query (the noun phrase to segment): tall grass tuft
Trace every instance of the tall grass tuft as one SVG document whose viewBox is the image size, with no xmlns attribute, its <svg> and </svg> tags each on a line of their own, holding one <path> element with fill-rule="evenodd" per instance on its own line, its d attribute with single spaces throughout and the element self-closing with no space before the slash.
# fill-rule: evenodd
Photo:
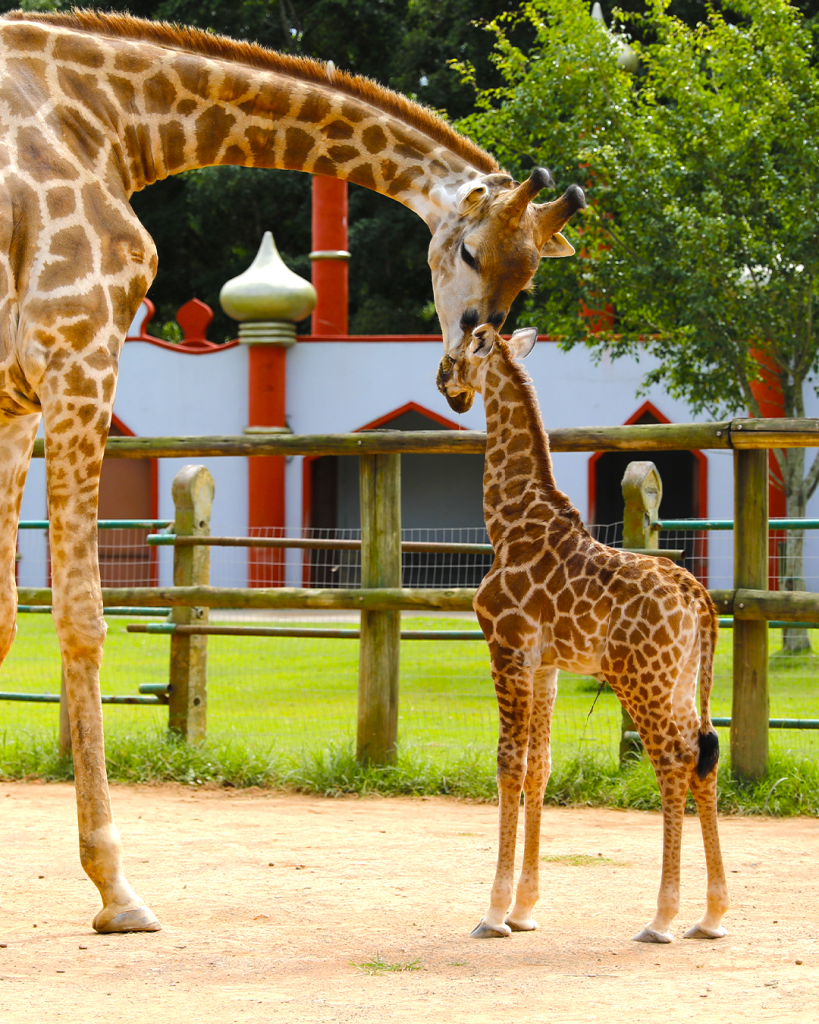
<svg viewBox="0 0 819 1024">
<path fill-rule="evenodd" d="M 235 742 L 208 742 L 190 745 L 161 732 L 117 735 L 107 743 L 107 769 L 112 782 L 151 784 L 173 782 L 194 786 L 262 787 L 331 796 L 349 795 L 442 795 L 484 801 L 497 799 L 493 753 L 484 748 L 468 749 L 456 760 L 439 759 L 408 749 L 401 750 L 394 766 L 361 765 L 355 760 L 353 743 L 340 743 L 288 753 L 246 746 Z M 587 754 L 556 763 L 545 796 L 546 804 L 660 810 L 661 804 L 654 773 L 645 757 L 622 767 L 611 757 Z M 754 785 L 734 778 L 727 758 L 719 768 L 719 810 L 726 814 L 819 815 L 819 764 L 791 756 L 773 755 L 765 778 Z M 56 739 L 42 734 L 0 734 L 0 780 L 72 781 L 72 759 L 59 757 Z M 689 811 L 695 808 L 689 795 Z"/>
</svg>

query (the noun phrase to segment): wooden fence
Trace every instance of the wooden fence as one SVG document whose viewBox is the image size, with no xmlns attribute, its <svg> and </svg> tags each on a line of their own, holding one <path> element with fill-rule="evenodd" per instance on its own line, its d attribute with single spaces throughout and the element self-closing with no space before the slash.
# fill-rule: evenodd
<svg viewBox="0 0 819 1024">
<path fill-rule="evenodd" d="M 359 609 L 362 613 L 358 735 L 359 756 L 381 764 L 394 758 L 396 740 L 401 610 L 471 610 L 473 591 L 468 589 L 420 590 L 400 587 L 400 453 L 482 453 L 486 436 L 479 432 L 432 431 L 416 432 L 374 431 L 360 434 L 305 436 L 283 434 L 196 438 L 110 438 L 105 457 L 128 458 L 299 455 L 360 455 L 362 522 L 362 589 L 220 588 L 175 573 L 174 587 L 103 588 L 105 606 L 173 607 L 175 619 L 202 622 L 209 608 Z M 734 587 L 711 592 L 720 613 L 734 616 L 734 671 L 731 749 L 734 771 L 752 780 L 765 774 L 768 752 L 768 620 L 819 622 L 819 594 L 767 591 L 768 525 L 768 448 L 819 447 L 819 419 L 738 419 L 711 424 L 664 424 L 551 430 L 551 450 L 573 452 L 729 449 L 734 451 Z M 204 666 L 203 636 L 197 654 L 193 636 L 179 637 L 176 662 L 182 664 L 187 649 L 187 683 L 172 682 L 171 700 L 180 707 L 176 730 L 192 737 L 204 731 L 190 722 L 205 719 L 206 699 L 190 667 L 196 656 Z M 29 605 L 51 605 L 50 589 L 20 589 L 19 601 Z M 656 548 L 656 537 L 643 537 L 640 542 L 629 546 Z M 34 455 L 43 455 L 40 441 Z M 207 552 L 205 546 L 188 551 Z"/>
</svg>

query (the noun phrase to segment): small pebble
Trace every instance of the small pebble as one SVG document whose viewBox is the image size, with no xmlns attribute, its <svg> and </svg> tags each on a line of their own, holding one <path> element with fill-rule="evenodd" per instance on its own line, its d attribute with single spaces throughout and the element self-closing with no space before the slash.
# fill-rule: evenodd
<svg viewBox="0 0 819 1024">
<path fill-rule="evenodd" d="M 804 964 L 803 963 L 803 961 L 799 959 L 797 959 L 796 961 L 795 959 L 795 964 L 800 965 Z"/>
<path fill-rule="evenodd" d="M 39 880 L 40 879 L 44 879 L 45 876 L 43 875 L 38 875 Z"/>
<path fill-rule="evenodd" d="M 79 947 L 77 947 L 81 950 L 84 950 L 88 948 L 87 945 L 79 945 Z"/>
<path fill-rule="evenodd" d="M 33 927 L 36 928 L 37 928 L 37 924 L 35 923 L 33 923 Z"/>
<path fill-rule="evenodd" d="M 7 948 L 8 944 L 6 943 L 0 943 L 0 948 Z"/>
</svg>

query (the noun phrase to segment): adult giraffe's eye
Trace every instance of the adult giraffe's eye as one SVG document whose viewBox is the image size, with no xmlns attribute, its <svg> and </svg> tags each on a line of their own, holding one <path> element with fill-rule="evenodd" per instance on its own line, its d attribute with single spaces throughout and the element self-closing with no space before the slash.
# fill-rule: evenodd
<svg viewBox="0 0 819 1024">
<path fill-rule="evenodd" d="M 479 268 L 477 260 L 469 251 L 466 247 L 464 242 L 461 242 L 460 253 L 462 259 L 469 267 L 479 273 Z"/>
</svg>

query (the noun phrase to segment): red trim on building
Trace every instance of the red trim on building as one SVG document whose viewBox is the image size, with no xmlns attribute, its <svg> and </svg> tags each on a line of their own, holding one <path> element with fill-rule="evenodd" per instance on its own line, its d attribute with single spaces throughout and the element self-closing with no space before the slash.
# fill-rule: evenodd
<svg viewBox="0 0 819 1024">
<path fill-rule="evenodd" d="M 222 344 L 218 344 L 210 342 L 200 343 L 192 343 L 190 347 L 183 343 L 174 344 L 151 336 L 139 337 L 128 336 L 125 341 L 130 343 L 137 342 L 143 342 L 178 353 L 194 355 L 201 355 L 224 351 L 237 347 L 240 343 L 238 339 Z"/>
<path fill-rule="evenodd" d="M 365 425 L 358 428 L 352 432 L 376 429 L 408 412 L 413 411 L 449 429 L 457 431 L 461 429 L 459 424 L 424 407 L 414 401 L 410 401 L 404 405 Z"/>
</svg>

